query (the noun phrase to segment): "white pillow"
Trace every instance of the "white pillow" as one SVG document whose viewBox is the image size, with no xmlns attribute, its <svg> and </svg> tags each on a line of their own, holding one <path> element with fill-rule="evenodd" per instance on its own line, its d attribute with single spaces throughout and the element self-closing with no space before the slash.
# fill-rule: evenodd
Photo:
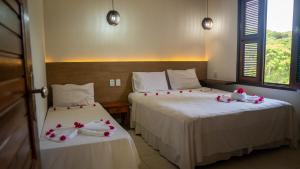
<svg viewBox="0 0 300 169">
<path fill-rule="evenodd" d="M 188 69 L 186 70 L 167 70 L 167 72 L 171 88 L 174 90 L 179 89 L 189 89 L 200 88 L 201 86 L 196 74 L 195 69 Z"/>
<path fill-rule="evenodd" d="M 70 84 L 60 85 L 56 84 L 52 85 L 53 101 L 53 106 L 61 106 L 65 107 L 70 106 L 89 105 L 91 105 L 95 103 L 94 98 L 94 83 L 87 83 L 89 84 L 80 85 Z"/>
<path fill-rule="evenodd" d="M 168 85 L 165 72 L 164 71 L 162 72 L 133 72 L 132 83 L 133 81 L 133 91 L 136 92 L 146 92 L 161 91 L 168 90 Z"/>
</svg>

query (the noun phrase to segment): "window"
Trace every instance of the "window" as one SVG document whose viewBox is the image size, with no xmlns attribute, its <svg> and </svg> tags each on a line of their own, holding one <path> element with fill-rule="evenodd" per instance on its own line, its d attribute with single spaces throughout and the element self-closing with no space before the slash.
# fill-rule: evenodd
<svg viewBox="0 0 300 169">
<path fill-rule="evenodd" d="M 297 0 L 239 0 L 239 33 L 238 37 L 239 51 L 239 61 L 238 78 L 239 82 L 243 83 L 259 85 L 277 85 L 292 86 L 294 87 L 299 86 L 300 80 L 300 56 L 299 17 L 300 17 L 299 10 L 300 2 Z"/>
</svg>

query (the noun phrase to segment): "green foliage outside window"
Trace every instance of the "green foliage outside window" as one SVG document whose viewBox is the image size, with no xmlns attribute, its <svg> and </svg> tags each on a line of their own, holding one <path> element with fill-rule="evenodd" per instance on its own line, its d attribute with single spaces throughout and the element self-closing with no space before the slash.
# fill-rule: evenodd
<svg viewBox="0 0 300 169">
<path fill-rule="evenodd" d="M 290 76 L 291 53 L 292 33 L 290 32 L 278 32 L 267 30 L 266 52 L 265 61 L 265 74 L 264 79 L 265 83 L 287 84 L 289 84 Z"/>
</svg>

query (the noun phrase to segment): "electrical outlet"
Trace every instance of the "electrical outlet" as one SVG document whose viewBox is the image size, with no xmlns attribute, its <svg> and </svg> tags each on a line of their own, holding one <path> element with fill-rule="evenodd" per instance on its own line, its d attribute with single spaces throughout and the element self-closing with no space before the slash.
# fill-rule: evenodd
<svg viewBox="0 0 300 169">
<path fill-rule="evenodd" d="M 115 82 L 116 82 L 116 86 L 121 86 L 121 80 L 120 79 L 116 79 Z"/>
<path fill-rule="evenodd" d="M 109 82 L 110 87 L 116 86 L 115 85 L 115 80 L 114 79 L 110 79 Z"/>
</svg>

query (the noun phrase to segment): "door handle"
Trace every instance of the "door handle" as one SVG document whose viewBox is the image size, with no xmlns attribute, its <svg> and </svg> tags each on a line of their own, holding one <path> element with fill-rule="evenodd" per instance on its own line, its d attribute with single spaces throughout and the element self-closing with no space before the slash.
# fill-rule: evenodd
<svg viewBox="0 0 300 169">
<path fill-rule="evenodd" d="M 47 97 L 49 92 L 47 87 L 43 86 L 45 87 L 43 87 L 40 89 L 36 89 L 31 91 L 32 94 L 40 93 L 42 97 L 42 98 L 46 98 Z"/>
</svg>

